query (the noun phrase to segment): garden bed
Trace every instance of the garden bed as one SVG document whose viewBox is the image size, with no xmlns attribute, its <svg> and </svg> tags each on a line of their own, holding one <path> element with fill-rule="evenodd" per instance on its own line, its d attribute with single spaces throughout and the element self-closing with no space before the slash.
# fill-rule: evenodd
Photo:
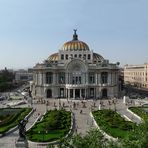
<svg viewBox="0 0 148 148">
<path fill-rule="evenodd" d="M 130 135 L 132 136 L 133 132 L 133 131 L 136 127 L 136 124 L 132 122 L 128 121 L 125 121 L 124 118 L 123 118 L 116 112 L 112 110 L 103 109 L 105 110 L 100 110 L 92 112 L 93 115 L 97 123 L 102 130 L 111 136 L 115 138 L 123 138 L 121 139 L 125 138 Z"/>
<path fill-rule="evenodd" d="M 58 140 L 64 137 L 69 132 L 71 125 L 71 112 L 70 112 L 63 110 L 50 110 L 52 111 L 48 111 L 44 116 L 42 121 L 38 122 L 28 131 L 27 132 L 27 137 L 30 141 L 37 142 L 49 142 Z"/>
<path fill-rule="evenodd" d="M 0 134 L 2 134 L 2 135 L 8 131 L 12 128 L 18 125 L 19 122 L 27 116 L 25 115 L 28 115 L 31 110 L 31 108 L 3 108 L 5 109 L 0 109 L 0 122 L 1 120 L 0 125 Z"/>
<path fill-rule="evenodd" d="M 144 120 L 147 120 L 148 122 L 148 107 L 143 107 L 139 106 L 141 107 L 129 107 L 129 111 L 130 110 L 136 114 Z"/>
</svg>

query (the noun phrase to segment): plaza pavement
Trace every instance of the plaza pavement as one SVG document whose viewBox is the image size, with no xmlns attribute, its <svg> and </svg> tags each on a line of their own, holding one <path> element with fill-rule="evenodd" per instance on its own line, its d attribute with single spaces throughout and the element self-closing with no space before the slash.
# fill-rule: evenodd
<svg viewBox="0 0 148 148">
<path fill-rule="evenodd" d="M 140 123 L 140 121 L 137 117 L 133 116 L 130 112 L 127 111 L 127 107 L 129 107 L 123 103 L 123 100 L 118 100 L 116 104 L 116 105 L 112 103 L 110 106 L 108 100 L 99 100 L 95 101 L 91 100 L 86 101 L 86 100 L 81 101 L 79 100 L 69 100 L 69 101 L 66 99 L 52 99 L 47 103 L 49 104 L 48 106 L 44 104 L 38 103 L 34 103 L 33 106 L 36 110 L 29 119 L 27 125 L 26 124 L 26 129 L 28 129 L 35 121 L 39 115 L 43 115 L 46 111 L 47 110 L 53 109 L 57 108 L 58 109 L 64 105 L 64 107 L 66 110 L 70 110 L 73 112 L 75 119 L 75 130 L 74 128 L 75 133 L 80 133 L 83 135 L 85 135 L 91 128 L 95 128 L 94 123 L 93 125 L 92 119 L 89 114 L 91 110 L 97 110 L 100 108 L 106 108 L 109 109 L 109 108 L 115 110 L 123 116 L 124 115 L 125 115 L 134 122 L 139 123 Z M 4 137 L 0 138 L 0 148 L 15 148 L 15 143 L 18 138 L 18 130 Z M 47 146 L 38 146 L 34 144 L 30 144 L 29 147 L 32 148 L 43 148 Z M 25 105 L 21 105 L 21 107 L 25 107 L 29 105 L 27 104 Z M 102 104 L 101 107 L 100 107 L 100 103 Z"/>
</svg>

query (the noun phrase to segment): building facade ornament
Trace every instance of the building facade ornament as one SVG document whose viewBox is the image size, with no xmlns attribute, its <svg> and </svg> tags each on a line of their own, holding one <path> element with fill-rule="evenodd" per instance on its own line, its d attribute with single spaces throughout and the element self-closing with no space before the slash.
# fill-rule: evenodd
<svg viewBox="0 0 148 148">
<path fill-rule="evenodd" d="M 119 69 L 117 64 L 109 63 L 109 60 L 104 59 L 102 56 L 97 53 L 94 53 L 85 42 L 78 40 L 78 36 L 76 32 L 78 30 L 74 30 L 73 39 L 70 41 L 66 42 L 58 52 L 51 55 L 41 64 L 37 63 L 33 69 L 34 73 L 33 78 L 33 82 L 31 87 L 32 89 L 32 94 L 34 98 L 58 98 L 79 99 L 88 99 L 109 98 L 113 97 L 118 96 L 118 85 Z"/>
</svg>

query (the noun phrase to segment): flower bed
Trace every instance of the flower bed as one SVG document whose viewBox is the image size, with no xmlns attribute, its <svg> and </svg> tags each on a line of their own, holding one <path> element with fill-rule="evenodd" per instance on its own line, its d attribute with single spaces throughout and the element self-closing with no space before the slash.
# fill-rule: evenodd
<svg viewBox="0 0 148 148">
<path fill-rule="evenodd" d="M 3 108 L 5 109 L 0 109 L 0 122 L 1 120 L 0 125 L 0 134 L 3 134 L 12 128 L 18 125 L 18 124 L 21 120 L 25 118 L 25 117 L 31 110 L 31 108 Z"/>
<path fill-rule="evenodd" d="M 30 141 L 37 142 L 48 142 L 57 140 L 63 137 L 69 132 L 71 125 L 71 112 L 70 112 L 63 110 L 53 110 L 49 111 L 44 115 L 43 120 L 37 123 L 28 131 L 27 132 L 27 136 Z"/>
<path fill-rule="evenodd" d="M 129 121 L 125 121 L 124 118 L 122 118 L 119 114 L 112 110 L 103 109 L 105 110 L 100 110 L 92 112 L 95 119 L 100 128 L 105 132 L 113 137 L 118 138 L 116 137 L 121 138 L 125 138 L 128 136 L 126 135 L 131 135 L 133 130 L 134 128 L 135 130 L 136 124 Z"/>
</svg>

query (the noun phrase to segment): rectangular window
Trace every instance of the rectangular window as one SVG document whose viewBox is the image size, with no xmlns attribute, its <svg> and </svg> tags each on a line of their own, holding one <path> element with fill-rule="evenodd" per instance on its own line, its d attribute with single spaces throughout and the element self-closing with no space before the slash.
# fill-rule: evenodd
<svg viewBox="0 0 148 148">
<path fill-rule="evenodd" d="M 52 84 L 53 78 L 53 74 L 51 72 L 47 72 L 46 75 L 46 84 Z"/>
<path fill-rule="evenodd" d="M 65 55 L 61 54 L 61 60 L 64 60 L 64 56 Z"/>
<path fill-rule="evenodd" d="M 90 54 L 88 54 L 88 60 L 90 60 Z"/>
</svg>

